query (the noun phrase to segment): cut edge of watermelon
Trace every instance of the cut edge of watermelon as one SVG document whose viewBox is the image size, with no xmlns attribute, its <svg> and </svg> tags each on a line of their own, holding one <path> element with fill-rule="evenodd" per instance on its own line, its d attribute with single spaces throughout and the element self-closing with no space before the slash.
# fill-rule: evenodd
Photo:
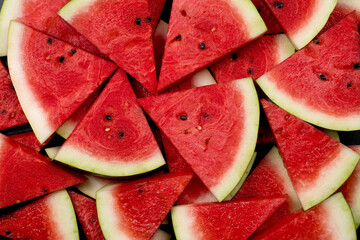
<svg viewBox="0 0 360 240">
<path fill-rule="evenodd" d="M 278 50 L 278 63 L 282 62 L 283 61 L 293 54 L 295 53 L 295 48 L 294 46 L 286 35 L 287 34 L 277 34 L 275 38 L 276 38 L 276 47 Z"/>
<path fill-rule="evenodd" d="M 101 161 L 97 158 L 74 147 L 67 145 L 63 145 L 58 152 L 54 158 L 56 160 L 73 167 L 90 172 L 107 176 L 117 176 L 115 177 L 136 175 L 154 170 L 164 165 L 165 161 L 159 148 L 156 149 L 146 160 L 142 159 L 134 163 L 134 162 L 105 161 Z"/>
<path fill-rule="evenodd" d="M 351 174 L 355 168 L 359 160 L 360 155 L 345 146 L 342 145 L 336 157 L 333 158 L 332 161 L 327 164 L 326 168 L 322 168 L 321 174 L 314 182 L 311 186 L 306 186 L 306 189 L 297 192 L 302 205 L 305 211 L 306 210 L 316 205 L 322 201 L 327 198 L 339 188 L 347 179 Z"/>
<path fill-rule="evenodd" d="M 272 80 L 271 71 L 258 78 L 257 81 L 258 85 L 263 89 L 267 96 L 276 104 L 291 114 L 296 116 L 307 122 L 323 128 L 339 131 L 352 131 L 360 129 L 360 113 L 350 115 L 346 117 L 336 116 L 330 115 L 312 108 L 308 107 L 301 102 L 294 99 L 286 93 L 277 88 L 275 81 L 276 80 Z"/>
<path fill-rule="evenodd" d="M 207 68 L 204 69 L 193 75 L 191 79 L 191 83 L 193 87 L 198 87 L 210 85 L 215 84 L 217 83 L 215 79 Z"/>
<path fill-rule="evenodd" d="M 106 181 L 106 180 L 99 177 L 88 174 L 84 174 L 84 176 L 88 178 L 87 180 L 75 186 L 79 191 L 88 196 L 94 199 L 96 199 L 96 192 L 100 189 L 106 185 L 111 184 L 113 183 L 113 181 L 110 183 L 110 178 L 109 181 Z"/>
<path fill-rule="evenodd" d="M 360 1 L 356 0 L 338 0 L 338 3 L 337 3 L 339 6 L 348 7 L 352 9 L 356 9 L 359 15 L 360 7 Z M 360 20 L 359 18 L 358 20 Z"/>
<path fill-rule="evenodd" d="M 233 165 L 229 169 L 226 173 L 223 174 L 225 177 L 219 180 L 217 185 L 209 189 L 216 198 L 220 201 L 224 200 L 237 185 L 244 174 L 255 151 L 256 144 L 257 140 L 259 123 L 260 113 L 260 109 L 259 102 L 253 79 L 250 77 L 241 79 L 232 81 L 236 86 L 242 94 L 243 96 L 244 116 L 246 116 L 244 123 L 245 128 L 244 129 L 243 136 L 246 136 L 246 140 L 242 141 L 236 152 Z"/>
<path fill-rule="evenodd" d="M 297 50 L 301 49 L 309 43 L 321 30 L 325 25 L 330 15 L 334 9 L 337 3 L 337 0 L 319 0 L 315 2 L 317 2 L 317 6 L 314 7 L 315 11 L 311 18 L 306 21 L 306 24 L 296 31 L 289 36 L 290 41 L 291 41 Z"/>
<path fill-rule="evenodd" d="M 71 25 L 71 23 L 70 23 L 73 16 L 77 15 L 80 11 L 84 11 L 84 7 L 89 7 L 89 6 L 99 0 L 71 0 L 63 7 L 58 11 L 58 15 L 60 16 Z"/>
<path fill-rule="evenodd" d="M 49 158 L 52 159 L 55 157 L 60 148 L 60 146 L 54 146 L 56 147 L 52 147 L 46 148 L 44 149 Z"/>
<path fill-rule="evenodd" d="M 51 219 L 56 225 L 58 230 L 61 234 L 63 238 L 61 239 L 79 239 L 79 235 L 77 221 L 74 209 L 69 195 L 66 190 L 60 190 L 55 192 L 48 195 L 47 198 L 47 202 L 51 211 Z"/>
<path fill-rule="evenodd" d="M 360 198 L 360 179 L 358 176 L 357 180 L 357 184 L 354 186 L 352 195 L 352 199 L 357 200 L 351 202 L 351 207 L 350 205 L 353 214 L 356 227 L 357 229 L 360 225 L 360 201 L 358 201 Z M 359 153 L 360 151 L 360 145 L 353 145 L 349 147 Z M 358 168 L 360 165 L 360 163 L 358 163 L 359 166 L 357 166 Z"/>
<path fill-rule="evenodd" d="M 56 133 L 62 137 L 62 138 L 67 139 L 75 128 L 78 123 L 73 121 L 69 119 L 63 123 L 56 131 Z"/>
</svg>

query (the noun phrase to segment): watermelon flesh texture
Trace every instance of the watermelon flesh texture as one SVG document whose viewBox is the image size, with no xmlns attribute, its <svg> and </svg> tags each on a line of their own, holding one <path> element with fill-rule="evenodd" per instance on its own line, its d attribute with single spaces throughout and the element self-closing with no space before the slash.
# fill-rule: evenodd
<svg viewBox="0 0 360 240">
<path fill-rule="evenodd" d="M 23 206 L 0 217 L 0 235 L 13 239 L 36 239 L 40 240 L 53 239 L 65 240 L 72 239 L 79 239 L 79 236 L 75 213 L 69 196 L 65 190 L 61 190 L 31 202 Z"/>
<path fill-rule="evenodd" d="M 56 160 L 83 170 L 99 174 L 110 176 L 127 176 L 139 174 L 153 170 L 165 164 L 163 157 L 139 104 L 124 72 L 119 69 L 114 75 L 90 109 L 69 137 L 61 147 L 55 158 Z"/>
<path fill-rule="evenodd" d="M 192 173 L 170 173 L 160 175 L 153 177 L 149 177 L 129 182 L 110 185 L 106 186 L 98 191 L 96 196 L 98 216 L 101 228 L 106 239 L 150 239 L 154 234 L 168 213 L 178 197 L 192 178 Z"/>
<path fill-rule="evenodd" d="M 340 20 L 340 22 L 324 33 L 302 50 L 297 52 L 258 79 L 257 82 L 268 97 L 278 105 L 289 112 L 306 121 L 318 126 L 334 130 L 339 130 L 348 131 L 360 129 L 360 94 L 358 90 L 360 83 L 360 70 L 359 63 L 360 49 L 358 29 L 355 12 Z"/>
<path fill-rule="evenodd" d="M 268 7 L 281 25 L 285 33 L 293 44 L 296 49 L 300 49 L 307 45 L 320 31 L 325 25 L 331 13 L 335 7 L 337 0 L 325 0 L 303 1 L 281 0 L 282 1 L 274 0 L 264 0 L 264 2 Z"/>
<path fill-rule="evenodd" d="M 278 23 L 276 19 L 268 7 L 264 2 L 264 0 L 252 0 L 253 5 L 254 4 L 258 11 L 260 15 L 264 21 L 267 28 L 268 29 L 265 34 L 283 33 L 283 30 L 279 23 Z"/>
<path fill-rule="evenodd" d="M 0 63 L 0 107 L 1 105 L 0 114 L 1 114 L 0 129 L 1 130 L 22 125 L 28 122 L 25 115 L 22 110 L 15 91 L 14 90 L 8 71 L 2 63 Z"/>
<path fill-rule="evenodd" d="M 288 39 L 285 34 L 281 34 L 277 35 L 267 35 L 263 36 L 239 49 L 239 50 L 229 55 L 209 67 L 217 82 L 223 82 L 230 81 L 242 78 L 251 77 L 255 80 L 276 65 L 284 60 L 295 52 L 295 50 L 291 43 Z"/>
<path fill-rule="evenodd" d="M 177 240 L 185 240 L 189 239 L 200 240 L 204 239 L 243 240 L 248 239 L 257 228 L 286 200 L 286 197 L 276 196 L 278 197 L 258 198 L 247 199 L 240 201 L 217 203 L 190 204 L 188 205 L 179 205 L 172 208 L 171 213 L 175 233 Z"/>
<path fill-rule="evenodd" d="M 26 133 L 22 133 L 11 135 L 10 134 L 9 138 L 26 146 L 33 149 L 38 152 L 40 151 L 43 146 L 37 139 L 34 133 L 32 132 L 24 132 Z"/>
<path fill-rule="evenodd" d="M 117 67 L 115 64 L 91 54 L 57 39 L 26 26 L 18 22 L 13 21 L 10 28 L 9 35 L 10 44 L 8 54 L 8 63 L 11 78 L 23 110 L 35 134 L 41 143 L 45 142 L 71 115 L 86 99 L 104 81 L 114 72 Z"/>
<path fill-rule="evenodd" d="M 59 11 L 59 15 L 62 17 L 78 31 L 92 42 L 105 54 L 119 66 L 144 86 L 147 90 L 153 94 L 157 94 L 157 83 L 152 38 L 151 14 L 149 10 L 149 4 L 147 0 L 138 0 L 129 2 L 124 0 L 88 1 L 76 0 L 72 0 Z"/>
<path fill-rule="evenodd" d="M 262 34 L 266 31 L 266 27 L 256 9 L 250 0 L 241 1 L 227 0 L 216 1 L 212 0 L 193 1 L 189 0 L 174 0 L 172 6 L 171 15 L 167 35 L 158 86 L 158 91 L 161 92 L 174 85 L 179 81 L 193 73 L 198 71 L 210 65 L 219 59 L 234 51 Z"/>
<path fill-rule="evenodd" d="M 260 235 L 250 238 L 252 240 L 268 240 L 275 239 L 273 240 L 283 239 L 294 240 L 323 239 L 331 240 L 344 239 L 354 240 L 357 239 L 356 235 L 356 231 L 351 211 L 346 201 L 341 193 L 337 193 L 320 204 L 306 211 L 294 213 L 276 224 L 276 225 L 264 232 Z"/>
<path fill-rule="evenodd" d="M 200 87 L 184 91 L 170 93 L 138 100 L 143 108 L 161 130 L 168 138 L 196 174 L 219 201 L 223 200 L 232 190 L 240 180 L 250 162 L 255 148 L 259 118 L 258 101 L 252 79 L 242 79 L 237 81 Z"/>
<path fill-rule="evenodd" d="M 276 140 L 279 150 L 292 183 L 304 209 L 308 209 L 324 200 L 334 193 L 346 180 L 351 174 L 359 160 L 360 155 L 348 148 L 311 125 L 292 115 L 262 98 L 261 102 Z"/>
<path fill-rule="evenodd" d="M 1 33 L 0 56 L 7 56 L 7 43 L 9 24 L 11 20 L 17 20 L 29 26 L 53 36 L 80 48 L 100 56 L 103 56 L 97 48 L 60 17 L 57 15 L 57 11 L 66 4 L 70 0 L 5 0 L 2 6 L 0 17 L 0 31 Z"/>
<path fill-rule="evenodd" d="M 1 169 L 0 176 L 0 208 L 1 208 L 15 204 L 44 195 L 55 191 L 61 189 L 78 184 L 86 180 L 86 178 L 78 174 L 76 174 L 53 163 L 47 158 L 34 150 L 20 144 L 3 135 L 0 135 L 0 140 L 1 144 L 0 149 L 0 165 Z"/>
</svg>

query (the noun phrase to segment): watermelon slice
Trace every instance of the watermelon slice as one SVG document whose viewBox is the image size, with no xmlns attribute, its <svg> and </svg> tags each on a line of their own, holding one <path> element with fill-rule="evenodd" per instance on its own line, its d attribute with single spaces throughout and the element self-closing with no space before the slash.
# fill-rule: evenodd
<svg viewBox="0 0 360 240">
<path fill-rule="evenodd" d="M 144 109 L 175 147 L 196 174 L 219 201 L 223 200 L 235 187 L 246 170 L 254 152 L 256 142 L 259 118 L 259 109 L 257 96 L 252 78 L 248 78 L 222 84 L 218 84 L 191 89 L 138 100 Z"/>
<path fill-rule="evenodd" d="M 77 185 L 76 186 L 77 189 L 88 196 L 95 199 L 96 197 L 96 192 L 100 189 L 106 185 L 112 184 L 119 183 L 119 180 L 115 180 L 110 178 L 100 177 L 102 176 L 96 176 L 88 174 L 85 174 L 85 177 L 87 177 L 87 180 Z"/>
<path fill-rule="evenodd" d="M 260 15 L 264 21 L 268 29 L 266 33 L 264 34 L 269 34 L 280 33 L 284 32 L 282 28 L 268 7 L 264 2 L 264 0 L 252 0 L 253 3 L 257 9 Z"/>
<path fill-rule="evenodd" d="M 60 8 L 66 4 L 69 0 L 4 0 L 2 6 L 0 14 L 0 56 L 7 56 L 8 34 L 9 25 L 11 20 L 18 20 L 26 25 L 34 28 L 74 45 L 93 53 L 97 55 L 102 55 L 98 49 L 84 37 L 78 33 L 75 29 L 68 24 L 59 16 L 56 13 Z"/>
<path fill-rule="evenodd" d="M 256 237 L 250 238 L 253 240 L 267 240 L 290 239 L 302 240 L 317 239 L 324 239 L 331 240 L 346 239 L 353 240 L 357 239 L 356 235 L 356 231 L 351 212 L 349 206 L 341 193 L 337 193 L 320 204 L 304 212 L 295 213 L 284 219 L 274 226 Z"/>
<path fill-rule="evenodd" d="M 297 49 L 301 49 L 311 41 L 320 31 L 325 25 L 328 20 L 331 13 L 335 7 L 337 0 L 325 0 L 303 1 L 281 0 L 263 0 L 267 5 L 274 15 L 295 47 Z"/>
<path fill-rule="evenodd" d="M 149 8 L 151 16 L 151 21 L 153 32 L 157 28 L 161 14 L 165 4 L 166 0 L 148 0 L 149 4 Z"/>
<path fill-rule="evenodd" d="M 156 94 L 157 82 L 153 49 L 152 38 L 152 28 L 151 24 L 152 18 L 150 14 L 148 0 L 138 0 L 129 2 L 124 0 L 72 0 L 59 11 L 59 15 L 75 28 L 79 32 L 86 37 L 92 42 L 106 55 L 144 86 L 151 93 Z"/>
<path fill-rule="evenodd" d="M 0 105 L 1 107 L 0 112 L 1 116 L 0 121 L 0 130 L 18 126 L 25 124 L 28 122 L 22 110 L 16 94 L 13 87 L 9 74 L 7 70 L 4 65 L 0 61 Z"/>
<path fill-rule="evenodd" d="M 11 135 L 8 137 L 17 142 L 18 142 L 39 152 L 43 146 L 43 144 L 40 144 L 35 135 L 33 132 L 24 132 L 26 133 L 22 133 Z"/>
<path fill-rule="evenodd" d="M 219 239 L 226 240 L 233 240 L 231 239 L 243 240 L 247 239 L 281 204 L 285 202 L 286 197 L 270 197 L 266 198 L 257 198 L 231 202 L 217 203 L 212 203 L 181 205 L 173 207 L 171 213 L 175 234 L 178 240 L 186 240 L 190 239 L 197 240 Z"/>
<path fill-rule="evenodd" d="M 222 59 L 211 66 L 210 69 L 217 81 L 220 82 L 230 81 L 247 77 L 251 77 L 255 80 L 273 67 L 287 58 L 295 52 L 295 49 L 288 39 L 285 34 L 281 34 L 277 35 L 269 35 L 263 36 Z"/>
<path fill-rule="evenodd" d="M 48 158 L 29 148 L 12 140 L 4 135 L 0 135 L 0 208 L 19 203 L 61 189 L 78 184 L 86 180 L 86 178 L 54 164 Z"/>
<path fill-rule="evenodd" d="M 56 239 L 63 240 L 74 239 L 79 239 L 78 227 L 77 224 L 73 206 L 66 190 L 60 190 L 39 199 L 17 209 L 0 217 L 0 235 L 5 236 L 11 239 Z"/>
<path fill-rule="evenodd" d="M 346 180 L 351 174 L 359 160 L 360 155 L 348 148 L 311 125 L 292 115 L 262 98 L 261 102 L 273 133 L 275 137 L 279 150 L 292 183 L 304 209 L 306 210 L 327 198 L 337 190 Z"/>
<path fill-rule="evenodd" d="M 159 92 L 163 91 L 185 77 L 206 67 L 264 33 L 266 30 L 266 26 L 254 6 L 250 0 L 203 0 L 195 2 L 191 0 L 174 0 L 172 6 L 169 26 L 159 80 L 158 87 Z"/>
<path fill-rule="evenodd" d="M 96 196 L 98 216 L 101 228 L 106 239 L 150 239 L 154 234 L 162 222 L 180 194 L 189 182 L 192 176 L 192 173 L 170 173 L 152 177 L 144 178 L 134 181 L 106 186 L 98 191 Z"/>
<path fill-rule="evenodd" d="M 13 83 L 23 110 L 32 128 L 40 143 L 45 142 L 71 115 L 86 99 L 117 67 L 112 63 L 84 51 L 26 26 L 13 20 L 9 32 L 9 38 L 8 61 L 11 78 Z"/>
<path fill-rule="evenodd" d="M 163 157 L 149 126 L 132 90 L 125 73 L 121 70 L 118 70 L 109 82 L 98 98 L 55 156 L 55 160 L 83 170 L 108 176 L 127 176 L 139 174 L 153 170 L 165 164 Z"/>
<path fill-rule="evenodd" d="M 306 121 L 318 126 L 330 129 L 348 131 L 360 129 L 360 93 L 358 89 L 360 86 L 360 49 L 358 29 L 355 13 L 348 15 L 337 24 L 319 37 L 302 50 L 297 52 L 258 79 L 257 82 L 264 92 L 278 105 L 289 112 Z"/>
</svg>

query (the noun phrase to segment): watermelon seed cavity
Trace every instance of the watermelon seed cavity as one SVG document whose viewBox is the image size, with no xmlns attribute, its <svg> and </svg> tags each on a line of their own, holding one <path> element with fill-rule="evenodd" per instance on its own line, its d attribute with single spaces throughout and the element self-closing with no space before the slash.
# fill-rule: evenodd
<svg viewBox="0 0 360 240">
<path fill-rule="evenodd" d="M 187 15 L 186 11 L 184 10 L 182 10 L 181 13 L 182 16 L 186 17 Z"/>
<path fill-rule="evenodd" d="M 150 23 L 151 21 L 151 17 L 147 17 L 146 20 L 147 23 Z"/>
<path fill-rule="evenodd" d="M 321 41 L 317 38 L 316 37 L 313 41 L 315 44 L 319 44 L 320 42 Z"/>
<path fill-rule="evenodd" d="M 253 74 L 253 69 L 249 68 L 248 70 L 248 74 L 251 74 L 249 75 Z"/>
<path fill-rule="evenodd" d="M 347 88 L 351 88 L 353 84 L 354 83 L 350 82 L 347 84 Z"/>
<path fill-rule="evenodd" d="M 113 118 L 109 115 L 107 115 L 106 114 L 105 119 L 111 121 L 112 119 Z"/>
<path fill-rule="evenodd" d="M 181 39 L 181 35 L 179 34 L 175 39 L 178 41 L 182 40 Z"/>
<path fill-rule="evenodd" d="M 76 51 L 75 49 L 71 49 L 70 53 L 71 51 L 71 55 L 73 55 L 77 52 Z"/>
<path fill-rule="evenodd" d="M 139 194 L 140 193 L 143 193 L 144 191 L 142 189 L 138 189 Z"/>
<path fill-rule="evenodd" d="M 275 1 L 274 0 L 273 6 L 280 9 L 284 7 L 284 3 L 283 2 Z"/>
<path fill-rule="evenodd" d="M 181 114 L 180 119 L 184 121 L 188 119 L 186 115 L 182 115 Z"/>
<path fill-rule="evenodd" d="M 3 115 L 7 114 L 6 113 L 6 110 L 2 110 L 1 113 Z"/>
<path fill-rule="evenodd" d="M 360 70 L 360 63 L 358 62 L 353 64 L 353 68 L 356 70 Z"/>
<path fill-rule="evenodd" d="M 121 138 L 124 137 L 125 134 L 124 131 L 118 131 L 119 138 L 120 136 Z"/>
</svg>

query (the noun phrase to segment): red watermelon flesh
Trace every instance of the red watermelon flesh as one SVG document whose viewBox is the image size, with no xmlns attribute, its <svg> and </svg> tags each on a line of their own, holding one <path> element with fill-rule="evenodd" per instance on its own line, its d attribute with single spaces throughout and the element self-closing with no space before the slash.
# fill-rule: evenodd
<svg viewBox="0 0 360 240">
<path fill-rule="evenodd" d="M 204 184 L 195 173 L 193 177 L 185 189 L 179 197 L 176 202 L 179 205 L 196 203 L 209 202 L 217 202 L 217 200 Z M 170 172 L 193 172 L 193 171 L 186 162 L 176 149 L 163 133 L 162 135 L 162 139 L 165 153 L 168 167 Z"/>
<path fill-rule="evenodd" d="M 163 9 L 165 4 L 166 0 L 149 0 L 149 8 L 151 16 L 151 22 L 153 30 L 155 30 L 157 26 Z"/>
<path fill-rule="evenodd" d="M 86 37 L 92 42 L 105 54 L 119 66 L 122 68 L 139 82 L 151 93 L 156 94 L 157 82 L 152 40 L 152 36 L 151 15 L 149 9 L 149 4 L 147 0 L 141 0 L 131 1 L 119 0 L 91 1 L 86 3 L 72 0 L 59 11 L 59 15 L 62 17 L 78 31 Z"/>
<path fill-rule="evenodd" d="M 108 185 L 97 192 L 97 208 L 99 220 L 104 236 L 109 239 L 116 238 L 136 239 L 140 240 L 150 239 L 156 231 L 168 213 L 178 197 L 192 178 L 192 173 L 170 173 L 151 177 L 144 178 L 137 180 L 118 184 Z"/>
<path fill-rule="evenodd" d="M 199 1 L 183 0 L 175 0 L 173 2 L 162 63 L 158 86 L 158 91 L 161 92 L 165 90 L 191 74 L 200 70 L 210 65 L 219 59 L 234 51 L 248 42 L 259 36 L 266 31 L 266 27 L 256 9 L 250 0 L 245 0 L 240 3 L 236 1 L 218 0 L 203 0 Z"/>
<path fill-rule="evenodd" d="M 37 139 L 34 133 L 31 131 L 32 132 L 28 132 L 16 134 L 8 136 L 10 138 L 15 141 L 20 143 L 39 152 L 44 145 L 45 144 L 41 144 Z"/>
<path fill-rule="evenodd" d="M 284 34 L 278 35 L 269 35 L 263 36 L 241 48 L 237 51 L 227 56 L 214 64 L 210 68 L 212 73 L 217 81 L 218 82 L 224 82 L 242 78 L 251 77 L 255 80 L 276 65 L 281 62 L 294 53 L 295 50 L 292 45 Z"/>
<path fill-rule="evenodd" d="M 282 27 L 280 25 L 268 7 L 264 2 L 264 0 L 252 0 L 253 3 L 257 9 L 260 15 L 264 21 L 268 29 L 266 33 L 264 34 L 271 34 L 278 33 L 282 33 L 283 31 Z"/>
<path fill-rule="evenodd" d="M 257 198 L 253 198 L 240 201 L 217 203 L 208 203 L 198 204 L 180 205 L 173 207 L 171 211 L 172 219 L 175 233 L 177 240 L 185 240 L 189 239 L 200 240 L 218 239 L 227 240 L 243 240 L 248 239 L 263 222 L 282 204 L 286 201 L 286 197 L 276 196 L 278 197 Z"/>
<path fill-rule="evenodd" d="M 0 208 L 15 204 L 34 198 L 41 196 L 54 191 L 78 184 L 86 180 L 86 178 L 78 174 L 76 174 L 53 163 L 46 157 L 35 151 L 34 150 L 15 142 L 9 138 L 3 135 L 0 135 L 1 146 L 0 181 Z"/>
<path fill-rule="evenodd" d="M 0 63 L 0 107 L 1 105 L 0 114 L 1 114 L 0 129 L 1 130 L 22 125 L 27 123 L 27 119 L 22 110 L 15 91 L 14 90 L 8 71 L 2 63 Z"/>
<path fill-rule="evenodd" d="M 68 191 L 69 194 L 74 207 L 75 212 L 80 223 L 82 227 L 86 237 L 86 239 L 91 240 L 100 240 L 105 239 L 101 230 L 96 209 L 96 201 L 90 198 L 80 194 L 73 191 Z"/>
<path fill-rule="evenodd" d="M 354 169 L 359 159 L 359 155 L 313 126 L 290 114 L 273 104 L 263 99 L 262 98 L 261 102 L 273 133 L 275 137 L 279 150 L 292 183 L 299 198 L 305 210 L 317 204 L 331 195 L 344 183 Z"/>
<path fill-rule="evenodd" d="M 35 134 L 41 143 L 48 139 L 71 115 L 86 99 L 94 90 L 114 72 L 117 67 L 115 64 L 91 54 L 55 38 L 26 26 L 18 22 L 13 21 L 10 28 L 9 35 L 10 44 L 8 54 L 8 61 L 11 78 L 17 93 L 21 105 Z"/>
<path fill-rule="evenodd" d="M 331 14 L 328 21 L 320 33 L 322 33 L 333 26 L 337 23 L 344 17 L 349 14 L 353 11 L 357 11 L 356 13 L 357 15 L 358 25 L 360 25 L 360 6 L 359 2 L 355 2 L 355 0 L 352 4 L 351 1 L 341 0 L 339 0 L 335 8 Z"/>
</svg>

